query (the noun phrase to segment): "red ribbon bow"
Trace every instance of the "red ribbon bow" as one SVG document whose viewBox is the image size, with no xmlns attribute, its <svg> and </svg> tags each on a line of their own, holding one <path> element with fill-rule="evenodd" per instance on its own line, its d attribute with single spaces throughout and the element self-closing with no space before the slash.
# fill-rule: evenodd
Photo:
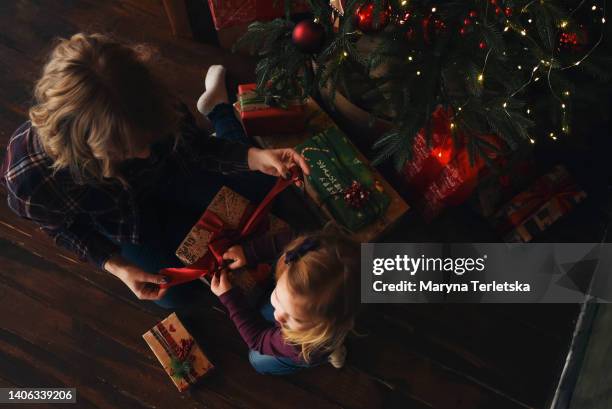
<svg viewBox="0 0 612 409">
<path fill-rule="evenodd" d="M 269 210 L 274 198 L 292 184 L 300 180 L 300 175 L 297 168 L 293 168 L 289 179 L 279 178 L 274 186 L 247 219 L 250 208 L 245 209 L 243 216 L 243 221 L 238 229 L 230 229 L 217 214 L 207 209 L 197 224 L 212 233 L 208 245 L 208 251 L 199 259 L 188 267 L 180 268 L 165 268 L 158 272 L 169 279 L 168 283 L 159 285 L 163 289 L 195 280 L 218 271 L 224 265 L 223 254 L 232 246 L 263 228 L 265 224 Z M 268 275 L 270 266 L 266 264 L 260 264 L 253 270 L 249 270 L 255 281 L 259 281 Z"/>
</svg>

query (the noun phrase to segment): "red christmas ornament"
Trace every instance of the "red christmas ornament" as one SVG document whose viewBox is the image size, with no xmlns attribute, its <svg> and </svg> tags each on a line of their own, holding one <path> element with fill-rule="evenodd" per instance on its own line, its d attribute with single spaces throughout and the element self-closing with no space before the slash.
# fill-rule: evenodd
<svg viewBox="0 0 612 409">
<path fill-rule="evenodd" d="M 303 20 L 294 27 L 292 34 L 292 38 L 293 44 L 305 53 L 314 53 L 319 52 L 323 44 L 324 36 L 324 29 L 322 25 L 309 20 Z"/>
<path fill-rule="evenodd" d="M 344 190 L 344 198 L 347 204 L 352 207 L 356 209 L 361 209 L 369 199 L 370 195 L 370 191 L 365 188 L 362 184 L 355 180 L 354 180 L 350 186 Z"/>
<path fill-rule="evenodd" d="M 469 17 L 474 18 L 478 17 L 477 16 L 477 12 L 474 10 L 473 10 L 469 12 Z"/>
<path fill-rule="evenodd" d="M 486 43 L 483 41 L 482 40 L 479 44 L 479 48 L 481 49 L 485 49 L 486 47 Z"/>
<path fill-rule="evenodd" d="M 471 24 L 471 20 L 467 18 L 466 17 L 463 22 L 466 26 Z"/>
<path fill-rule="evenodd" d="M 383 30 L 388 24 L 391 14 L 391 6 L 384 7 L 377 13 L 375 13 L 375 7 L 373 3 L 369 2 L 360 6 L 355 13 L 355 24 L 359 29 L 365 33 L 374 33 Z M 377 14 L 377 18 L 375 21 L 375 14 Z"/>
<path fill-rule="evenodd" d="M 501 13 L 502 9 L 500 7 L 496 7 L 495 9 L 495 13 L 497 16 L 497 14 Z"/>
<path fill-rule="evenodd" d="M 510 7 L 506 7 L 504 11 L 504 12 L 507 17 L 510 17 L 512 14 L 512 9 Z"/>
<path fill-rule="evenodd" d="M 561 32 L 559 35 L 559 49 L 568 50 L 575 52 L 579 52 L 583 50 L 588 43 L 588 34 L 586 30 L 581 26 L 577 31 L 573 32 Z"/>
</svg>

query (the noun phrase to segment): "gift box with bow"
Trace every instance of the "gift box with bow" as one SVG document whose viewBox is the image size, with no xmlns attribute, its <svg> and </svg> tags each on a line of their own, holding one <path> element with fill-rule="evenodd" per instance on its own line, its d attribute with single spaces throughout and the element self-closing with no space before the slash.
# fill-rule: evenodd
<svg viewBox="0 0 612 409">
<path fill-rule="evenodd" d="M 214 367 L 190 334 L 185 328 L 175 313 L 173 313 L 144 334 L 143 337 L 170 377 L 176 386 L 181 392 L 186 390 L 200 378 L 208 373 Z"/>
<path fill-rule="evenodd" d="M 256 93 L 256 84 L 245 84 L 238 87 L 238 100 L 235 105 L 235 107 L 239 114 L 247 135 L 251 136 L 264 135 L 287 134 L 295 134 L 304 131 L 306 122 L 304 107 L 302 100 L 298 98 L 288 101 L 281 101 L 271 97 L 265 97 Z"/>
<path fill-rule="evenodd" d="M 269 213 L 269 209 L 274 197 L 300 178 L 297 171 L 293 169 L 293 176 L 289 180 L 280 179 L 259 205 L 255 206 L 241 195 L 226 187 L 221 188 L 201 217 L 188 234 L 177 250 L 175 255 L 188 267 L 180 268 L 166 268 L 159 272 L 169 278 L 169 283 L 160 285 L 165 288 L 202 278 L 208 279 L 225 265 L 222 255 L 233 245 L 237 245 L 255 235 L 274 233 L 290 228 L 285 222 Z M 258 284 L 263 283 L 270 275 L 270 265 L 262 263 L 258 265 L 230 271 L 230 281 L 241 288 L 248 296 Z"/>
<path fill-rule="evenodd" d="M 504 240 L 510 242 L 530 242 L 535 234 L 544 230 L 561 217 L 566 214 L 586 198 L 586 194 L 575 182 L 563 166 L 556 166 L 552 171 L 536 180 L 527 190 L 520 193 L 496 213 L 492 221 L 497 230 L 504 236 Z"/>
</svg>

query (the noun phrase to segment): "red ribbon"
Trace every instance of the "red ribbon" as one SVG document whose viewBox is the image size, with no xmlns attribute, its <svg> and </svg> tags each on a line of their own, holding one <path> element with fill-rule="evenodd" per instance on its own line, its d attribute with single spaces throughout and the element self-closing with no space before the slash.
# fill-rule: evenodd
<svg viewBox="0 0 612 409">
<path fill-rule="evenodd" d="M 270 207 L 275 197 L 289 186 L 301 179 L 296 168 L 291 170 L 292 176 L 288 179 L 279 178 L 274 186 L 251 214 L 247 217 L 253 207 L 247 207 L 243 215 L 243 220 L 239 225 L 239 229 L 230 229 L 219 216 L 212 211 L 207 209 L 197 224 L 212 233 L 208 245 L 208 251 L 199 259 L 188 267 L 178 268 L 165 268 L 158 272 L 169 279 L 168 284 L 161 284 L 160 288 L 166 288 L 192 281 L 213 273 L 223 264 L 222 256 L 229 248 L 258 231 L 265 229 L 265 224 Z M 266 264 L 259 264 L 255 269 L 249 270 L 255 281 L 260 281 L 263 277 L 267 277 L 270 267 Z"/>
</svg>

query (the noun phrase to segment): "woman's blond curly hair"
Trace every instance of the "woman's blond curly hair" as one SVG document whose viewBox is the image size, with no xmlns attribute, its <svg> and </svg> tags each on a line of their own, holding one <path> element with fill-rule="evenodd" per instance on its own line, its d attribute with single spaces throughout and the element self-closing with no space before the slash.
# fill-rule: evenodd
<svg viewBox="0 0 612 409">
<path fill-rule="evenodd" d="M 34 93 L 35 104 L 29 109 L 29 117 L 47 154 L 53 159 L 53 170 L 68 169 L 76 183 L 105 182 L 115 179 L 127 184 L 119 169 L 121 162 L 143 151 L 157 139 L 177 133 L 179 117 L 176 100 L 146 64 L 152 54 L 149 47 L 142 45 L 131 46 L 123 44 L 106 35 L 77 33 L 68 39 L 59 39 L 43 69 L 42 76 L 36 83 Z"/>
</svg>

